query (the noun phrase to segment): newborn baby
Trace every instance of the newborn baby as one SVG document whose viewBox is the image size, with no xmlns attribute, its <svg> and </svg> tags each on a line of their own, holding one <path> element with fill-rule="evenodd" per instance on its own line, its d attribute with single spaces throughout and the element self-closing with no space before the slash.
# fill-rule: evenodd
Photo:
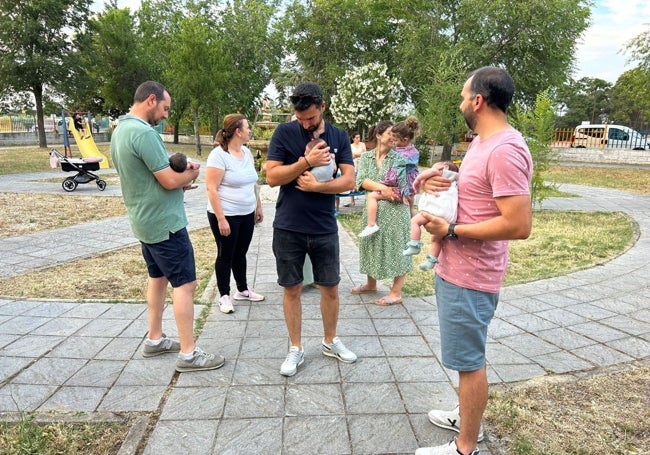
<svg viewBox="0 0 650 455">
<path fill-rule="evenodd" d="M 319 182 L 326 182 L 332 180 L 336 171 L 336 166 L 334 156 L 335 155 L 331 154 L 331 158 L 329 164 L 320 166 L 313 167 L 310 171 Z M 307 153 L 315 146 L 320 143 L 326 144 L 323 139 L 312 139 L 307 145 Z"/>
</svg>

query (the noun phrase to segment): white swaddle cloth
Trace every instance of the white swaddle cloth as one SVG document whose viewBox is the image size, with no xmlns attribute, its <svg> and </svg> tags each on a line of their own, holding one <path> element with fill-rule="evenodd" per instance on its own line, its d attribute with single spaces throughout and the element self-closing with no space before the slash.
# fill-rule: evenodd
<svg viewBox="0 0 650 455">
<path fill-rule="evenodd" d="M 424 193 L 419 197 L 418 204 L 418 210 L 430 213 L 430 214 L 444 218 L 448 223 L 452 223 L 456 221 L 458 200 L 457 172 L 451 171 L 446 169 L 442 171 L 442 177 L 453 180 L 448 190 L 441 192 L 436 195 Z"/>
</svg>

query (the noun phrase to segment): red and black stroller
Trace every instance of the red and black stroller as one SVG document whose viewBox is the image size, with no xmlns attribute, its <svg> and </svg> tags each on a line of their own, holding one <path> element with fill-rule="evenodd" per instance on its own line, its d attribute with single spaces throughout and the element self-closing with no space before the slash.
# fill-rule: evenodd
<svg viewBox="0 0 650 455">
<path fill-rule="evenodd" d="M 106 188 L 106 182 L 91 171 L 97 171 L 100 167 L 100 162 L 104 159 L 100 157 L 84 158 L 83 159 L 67 157 L 59 152 L 55 149 L 51 149 L 50 154 L 50 164 L 52 168 L 56 168 L 60 164 L 63 172 L 76 172 L 76 175 L 66 178 L 62 183 L 63 189 L 67 192 L 71 192 L 75 190 L 79 184 L 85 184 L 95 180 L 99 190 L 102 191 Z"/>
</svg>

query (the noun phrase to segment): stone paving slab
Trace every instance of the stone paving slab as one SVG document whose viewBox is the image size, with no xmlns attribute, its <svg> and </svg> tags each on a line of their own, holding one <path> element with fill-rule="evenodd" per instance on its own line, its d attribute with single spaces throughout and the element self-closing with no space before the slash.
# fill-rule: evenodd
<svg viewBox="0 0 650 455">
<path fill-rule="evenodd" d="M 139 351 L 146 331 L 146 305 L 126 304 L 0 299 L 0 412 L 81 411 L 95 413 L 161 412 L 144 453 L 240 454 L 245 453 L 279 453 L 343 454 L 412 453 L 418 446 L 444 443 L 453 434 L 430 425 L 425 412 L 432 408 L 452 408 L 456 402 L 456 374 L 441 367 L 435 296 L 404 299 L 403 306 L 376 307 L 373 295 L 350 295 L 349 290 L 365 279 L 358 271 L 358 253 L 350 236 L 341 231 L 340 336 L 360 357 L 352 366 L 321 355 L 322 324 L 317 289 L 306 289 L 303 294 L 303 336 L 306 358 L 297 375 L 287 379 L 277 372 L 288 347 L 282 307 L 282 292 L 276 282 L 274 261 L 270 246 L 273 206 L 266 204 L 264 223 L 256 229 L 249 256 L 251 286 L 268 298 L 262 302 L 235 302 L 236 313 L 227 316 L 212 308 L 198 341 L 205 350 L 223 353 L 228 360 L 222 369 L 188 374 L 174 373 L 174 354 L 145 360 Z M 567 185 L 561 189 L 584 196 L 580 198 L 555 198 L 544 203 L 547 209 L 626 210 L 639 222 L 641 235 L 634 247 L 614 260 L 593 269 L 503 289 L 497 314 L 488 334 L 488 379 L 493 384 L 522 381 L 555 373 L 576 373 L 649 358 L 650 349 L 650 315 L 648 266 L 650 261 L 650 198 L 608 190 L 588 189 Z M 8 276 L 31 261 L 34 267 L 48 266 L 41 258 L 58 262 L 75 259 L 75 255 L 56 257 L 40 254 L 48 241 L 46 234 L 0 241 L 1 250 L 11 252 L 0 259 L 0 276 Z M 134 243 L 125 217 L 105 223 L 89 223 L 56 233 L 64 238 L 81 235 L 94 240 L 87 245 L 89 251 Z M 200 192 L 189 192 L 186 206 L 192 229 L 206 225 L 205 196 Z M 164 313 L 164 329 L 169 336 L 177 335 L 170 306 Z M 206 289 L 205 299 L 214 299 L 214 289 Z M 484 443 L 480 452 L 490 454 Z"/>
</svg>

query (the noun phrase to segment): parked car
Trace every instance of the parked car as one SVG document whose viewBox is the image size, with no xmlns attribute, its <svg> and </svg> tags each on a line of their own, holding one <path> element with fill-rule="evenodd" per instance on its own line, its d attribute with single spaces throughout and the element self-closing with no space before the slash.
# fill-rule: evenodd
<svg viewBox="0 0 650 455">
<path fill-rule="evenodd" d="M 627 126 L 608 124 L 583 124 L 576 127 L 571 140 L 571 147 L 590 148 L 615 148 L 641 150 L 650 149 L 650 143 L 647 136 L 640 133 Z"/>
</svg>

